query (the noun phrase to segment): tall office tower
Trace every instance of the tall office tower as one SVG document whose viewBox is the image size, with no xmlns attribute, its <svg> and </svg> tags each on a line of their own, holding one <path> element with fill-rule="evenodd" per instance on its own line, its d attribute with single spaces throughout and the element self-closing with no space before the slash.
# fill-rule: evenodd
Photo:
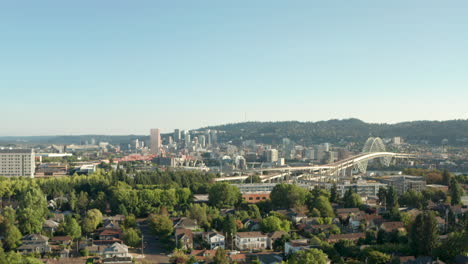
<svg viewBox="0 0 468 264">
<path fill-rule="evenodd" d="M 212 130 L 211 132 L 210 130 L 211 138 L 211 142 L 213 145 L 217 144 L 217 132 L 216 130 Z"/>
<path fill-rule="evenodd" d="M 178 143 L 180 142 L 181 138 L 181 134 L 180 129 L 175 129 L 174 131 L 173 140 Z"/>
<path fill-rule="evenodd" d="M 161 142 L 160 129 L 156 128 L 157 129 L 151 129 L 150 132 L 150 153 L 153 154 L 160 154 L 161 144 Z"/>
<path fill-rule="evenodd" d="M 277 162 L 278 160 L 278 150 L 274 149 L 270 149 L 266 151 L 266 161 L 271 163 L 273 162 Z"/>
<path fill-rule="evenodd" d="M 185 139 L 184 137 L 185 141 L 186 146 L 187 145 L 191 143 L 191 136 L 189 131 L 187 131 L 185 135 Z"/>
<path fill-rule="evenodd" d="M 199 143 L 201 147 L 205 147 L 206 145 L 206 139 L 205 135 L 198 135 L 198 143 Z"/>
<path fill-rule="evenodd" d="M 211 136 L 210 131 L 209 129 L 205 131 L 206 143 L 206 145 L 210 146 L 211 144 Z"/>
<path fill-rule="evenodd" d="M 140 148 L 140 144 L 138 139 L 135 139 L 133 142 L 134 147 L 135 149 L 139 149 Z"/>
<path fill-rule="evenodd" d="M 173 142 L 173 138 L 174 137 L 170 136 L 168 138 L 168 144 L 172 144 Z"/>
<path fill-rule="evenodd" d="M 35 155 L 33 149 L 0 149 L 0 176 L 8 176 L 6 177 L 20 176 L 33 178 L 35 171 Z"/>
</svg>

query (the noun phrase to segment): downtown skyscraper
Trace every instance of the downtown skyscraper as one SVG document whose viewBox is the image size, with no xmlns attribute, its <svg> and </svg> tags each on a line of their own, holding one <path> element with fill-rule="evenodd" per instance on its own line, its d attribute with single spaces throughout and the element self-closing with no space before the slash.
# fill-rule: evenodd
<svg viewBox="0 0 468 264">
<path fill-rule="evenodd" d="M 162 142 L 160 134 L 160 128 L 150 129 L 150 153 L 153 154 L 160 154 Z"/>
</svg>

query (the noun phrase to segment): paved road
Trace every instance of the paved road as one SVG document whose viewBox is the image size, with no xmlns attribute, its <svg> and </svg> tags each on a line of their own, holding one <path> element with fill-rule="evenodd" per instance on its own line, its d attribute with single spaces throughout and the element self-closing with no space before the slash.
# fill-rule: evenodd
<svg viewBox="0 0 468 264">
<path fill-rule="evenodd" d="M 170 263 L 167 255 L 171 252 L 165 252 L 162 246 L 160 241 L 156 239 L 156 238 L 149 230 L 149 228 L 145 220 L 147 219 L 143 219 L 138 221 L 138 223 L 142 233 L 144 241 L 144 251 L 145 259 L 146 263 Z"/>
</svg>

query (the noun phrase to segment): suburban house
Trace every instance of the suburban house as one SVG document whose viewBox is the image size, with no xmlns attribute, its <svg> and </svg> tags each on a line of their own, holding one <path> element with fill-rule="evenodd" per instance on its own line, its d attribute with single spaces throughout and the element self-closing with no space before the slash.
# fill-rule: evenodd
<svg viewBox="0 0 468 264">
<path fill-rule="evenodd" d="M 175 229 L 175 237 L 176 245 L 182 249 L 188 250 L 193 248 L 193 235 L 192 230 L 183 228 L 177 228 L 179 229 Z"/>
<path fill-rule="evenodd" d="M 315 234 L 317 234 L 328 230 L 335 226 L 333 225 L 323 224 L 321 225 L 302 225 L 298 228 L 302 230 L 303 230 L 308 233 Z"/>
<path fill-rule="evenodd" d="M 125 215 L 119 214 L 120 215 L 110 216 L 105 216 L 103 220 L 105 222 L 115 222 L 119 224 L 123 224 L 125 220 Z"/>
<path fill-rule="evenodd" d="M 236 235 L 235 243 L 236 247 L 240 250 L 265 249 L 267 247 L 268 239 L 267 235 L 263 234 L 260 232 L 238 232 Z"/>
<path fill-rule="evenodd" d="M 380 229 L 386 232 L 399 231 L 405 231 L 404 223 L 400 221 L 391 221 L 389 222 L 385 222 L 381 224 Z"/>
<path fill-rule="evenodd" d="M 286 242 L 285 241 L 284 250 L 284 254 L 287 255 L 292 254 L 298 251 L 308 249 L 312 247 L 307 239 L 296 239 L 298 240 L 293 240 Z"/>
<path fill-rule="evenodd" d="M 50 239 L 50 244 L 54 245 L 58 245 L 67 246 L 71 245 L 72 241 L 72 238 L 69 236 L 55 236 Z"/>
<path fill-rule="evenodd" d="M 273 245 L 275 241 L 281 238 L 282 236 L 287 235 L 287 232 L 283 231 L 276 231 L 269 234 L 268 235 L 267 248 L 272 249 L 273 249 Z"/>
<path fill-rule="evenodd" d="M 51 251 L 51 248 L 48 243 L 49 239 L 48 237 L 38 234 L 32 234 L 23 237 L 21 246 L 17 248 L 18 252 L 23 254 L 36 253 L 42 253 L 40 254 L 46 253 Z"/>
<path fill-rule="evenodd" d="M 209 260 L 211 260 L 215 255 L 217 250 L 192 250 L 190 254 L 192 256 L 194 256 L 197 261 L 203 262 Z"/>
<path fill-rule="evenodd" d="M 43 224 L 43 230 L 48 233 L 52 234 L 56 231 L 59 226 L 59 223 L 55 221 L 51 220 L 45 220 Z"/>
<path fill-rule="evenodd" d="M 125 258 L 130 256 L 128 253 L 128 248 L 125 244 L 119 243 L 116 242 L 111 245 L 99 245 L 91 244 L 90 246 L 87 240 L 86 242 L 80 245 L 81 250 L 82 249 L 86 249 L 89 253 L 90 255 L 94 255 L 101 256 L 104 258 Z"/>
<path fill-rule="evenodd" d="M 245 219 L 243 222 L 243 224 L 244 228 L 250 231 L 259 231 L 260 229 L 260 223 L 261 221 L 257 219 Z"/>
<path fill-rule="evenodd" d="M 122 230 L 116 229 L 105 229 L 100 233 L 99 234 L 99 240 L 111 240 L 115 238 L 120 239 L 120 238 L 122 234 Z"/>
<path fill-rule="evenodd" d="M 104 258 L 123 257 L 128 257 L 128 248 L 126 245 L 119 243 L 115 243 L 109 246 L 104 249 L 103 254 Z"/>
<path fill-rule="evenodd" d="M 98 229 L 99 231 L 107 229 L 121 229 L 120 226 L 119 222 L 111 220 L 105 220 L 104 222 L 103 220 L 103 224 L 102 227 Z"/>
<path fill-rule="evenodd" d="M 196 220 L 191 219 L 189 218 L 183 217 L 181 218 L 175 222 L 174 227 L 174 229 L 182 228 L 183 229 L 189 229 L 193 231 L 197 229 L 199 229 L 199 227 Z"/>
<path fill-rule="evenodd" d="M 359 240 L 361 238 L 365 238 L 365 234 L 363 233 L 351 233 L 347 234 L 340 234 L 330 235 L 330 236 L 327 240 L 327 242 L 332 243 L 339 242 L 337 241 L 344 240 L 356 241 Z"/>
<path fill-rule="evenodd" d="M 225 248 L 225 236 L 222 235 L 216 232 L 205 232 L 203 235 L 204 241 L 208 243 L 210 249 Z"/>
</svg>

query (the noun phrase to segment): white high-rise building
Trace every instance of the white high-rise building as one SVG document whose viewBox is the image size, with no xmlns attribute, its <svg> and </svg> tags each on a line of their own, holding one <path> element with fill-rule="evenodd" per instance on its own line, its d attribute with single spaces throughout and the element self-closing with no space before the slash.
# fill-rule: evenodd
<svg viewBox="0 0 468 264">
<path fill-rule="evenodd" d="M 28 177 L 33 178 L 35 171 L 35 155 L 33 149 L 0 149 L 0 176 L 12 177 L 17 176 Z"/>
<path fill-rule="evenodd" d="M 151 154 L 160 154 L 161 146 L 161 142 L 160 129 L 158 128 L 154 129 L 151 129 L 150 132 L 150 150 Z"/>
<path fill-rule="evenodd" d="M 198 135 L 198 143 L 199 143 L 201 147 L 205 147 L 206 145 L 206 139 L 205 135 Z"/>
<path fill-rule="evenodd" d="M 266 151 L 266 161 L 271 163 L 273 162 L 277 162 L 279 157 L 278 156 L 278 150 L 274 149 L 270 149 Z"/>
<path fill-rule="evenodd" d="M 191 142 L 191 138 L 190 131 L 184 131 L 184 141 L 186 146 L 188 146 Z"/>
</svg>

